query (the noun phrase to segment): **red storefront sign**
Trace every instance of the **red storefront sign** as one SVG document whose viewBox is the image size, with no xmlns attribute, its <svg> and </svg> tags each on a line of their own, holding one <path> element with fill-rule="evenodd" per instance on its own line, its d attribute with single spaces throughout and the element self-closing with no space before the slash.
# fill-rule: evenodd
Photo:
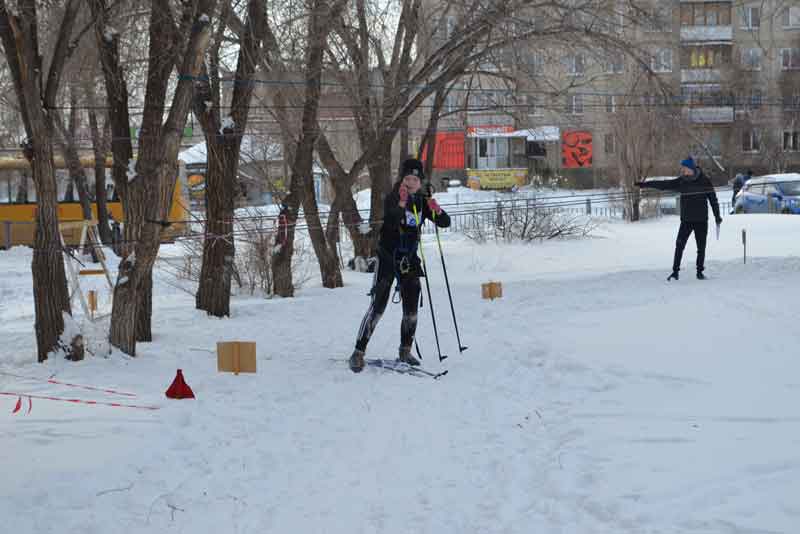
<svg viewBox="0 0 800 534">
<path fill-rule="evenodd" d="M 436 143 L 434 151 L 434 157 L 433 166 L 434 170 L 464 169 L 465 165 L 465 132 L 444 132 L 436 134 Z M 427 150 L 422 153 L 422 161 L 426 160 Z"/>
</svg>

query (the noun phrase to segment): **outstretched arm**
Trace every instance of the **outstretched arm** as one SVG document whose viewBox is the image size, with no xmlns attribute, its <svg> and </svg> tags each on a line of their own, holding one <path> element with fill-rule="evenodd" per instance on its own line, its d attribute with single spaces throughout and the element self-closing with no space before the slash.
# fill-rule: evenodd
<svg viewBox="0 0 800 534">
<path fill-rule="evenodd" d="M 682 180 L 679 176 L 678 178 L 667 180 L 645 181 L 637 182 L 634 184 L 642 188 L 649 188 L 668 191 L 678 191 Z"/>
</svg>

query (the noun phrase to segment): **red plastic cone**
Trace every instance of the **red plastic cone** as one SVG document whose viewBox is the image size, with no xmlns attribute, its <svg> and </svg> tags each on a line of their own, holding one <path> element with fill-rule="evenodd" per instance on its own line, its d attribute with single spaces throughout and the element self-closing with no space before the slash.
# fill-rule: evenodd
<svg viewBox="0 0 800 534">
<path fill-rule="evenodd" d="M 185 381 L 181 369 L 178 369 L 176 376 L 172 383 L 166 392 L 166 396 L 169 398 L 177 399 L 196 398 L 192 390 Z"/>
</svg>

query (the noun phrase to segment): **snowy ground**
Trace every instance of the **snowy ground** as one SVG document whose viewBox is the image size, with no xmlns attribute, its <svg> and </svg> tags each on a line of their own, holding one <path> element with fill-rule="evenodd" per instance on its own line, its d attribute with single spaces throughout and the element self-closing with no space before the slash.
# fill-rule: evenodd
<svg viewBox="0 0 800 534">
<path fill-rule="evenodd" d="M 154 342 L 139 345 L 139 357 L 94 357 L 77 364 L 57 360 L 35 365 L 29 250 L 18 248 L 0 254 L 0 391 L 159 406 L 157 411 L 38 400 L 12 415 L 16 397 L 0 396 L 0 449 L 3 455 L 0 512 L 9 533 L 312 533 L 763 533 L 797 533 L 800 522 L 800 361 L 797 357 L 800 338 L 795 307 L 800 300 L 800 216 L 726 216 L 719 242 L 710 236 L 706 282 L 693 279 L 694 241 L 687 246 L 682 280 L 666 283 L 678 219 L 671 216 L 640 224 L 606 223 L 590 240 L 521 245 L 478 245 L 447 233 L 444 245 L 462 339 L 470 350 L 458 355 L 434 238 L 425 242 L 443 347 L 450 356 L 442 367 L 436 360 L 427 297 L 420 318 L 419 338 L 430 370 L 450 369 L 439 381 L 370 370 L 355 376 L 344 364 L 366 305 L 371 275 L 346 272 L 346 288 L 329 291 L 310 283 L 293 299 L 236 298 L 231 319 L 216 321 L 193 309 L 193 299 L 157 278 L 154 300 Z M 216 373 L 215 342 L 226 338 L 258 342 L 258 374 L 236 376 Z M 372 356 L 394 356 L 399 335 L 399 306 L 391 304 L 369 348 Z M 192 401 L 168 401 L 163 393 L 180 367 L 198 397 Z M 43 382 L 52 375 L 61 381 L 136 392 L 135 399 Z M 480 299 L 480 282 L 502 280 L 505 298 L 491 302 Z M 742 262 L 741 229 L 748 229 L 748 262 Z"/>
</svg>

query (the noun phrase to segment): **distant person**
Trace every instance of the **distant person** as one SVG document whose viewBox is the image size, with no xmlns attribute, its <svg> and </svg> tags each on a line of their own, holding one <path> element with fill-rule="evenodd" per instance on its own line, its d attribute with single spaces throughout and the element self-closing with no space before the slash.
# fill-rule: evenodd
<svg viewBox="0 0 800 534">
<path fill-rule="evenodd" d="M 690 234 L 694 232 L 697 247 L 696 274 L 697 278 L 702 280 L 706 278 L 703 273 L 704 269 L 705 253 L 708 229 L 708 202 L 710 202 L 717 226 L 722 223 L 717 197 L 712 184 L 692 158 L 688 158 L 680 162 L 681 168 L 681 176 L 671 180 L 640 182 L 634 183 L 638 187 L 680 192 L 680 212 L 681 221 L 676 242 L 672 271 L 667 280 L 678 280 L 682 255 Z"/>
<path fill-rule="evenodd" d="M 737 174 L 732 183 L 733 191 L 731 205 L 731 209 L 730 213 L 733 214 L 737 195 L 744 186 L 747 181 L 752 178 L 752 172 L 749 168 L 744 174 Z"/>
</svg>

